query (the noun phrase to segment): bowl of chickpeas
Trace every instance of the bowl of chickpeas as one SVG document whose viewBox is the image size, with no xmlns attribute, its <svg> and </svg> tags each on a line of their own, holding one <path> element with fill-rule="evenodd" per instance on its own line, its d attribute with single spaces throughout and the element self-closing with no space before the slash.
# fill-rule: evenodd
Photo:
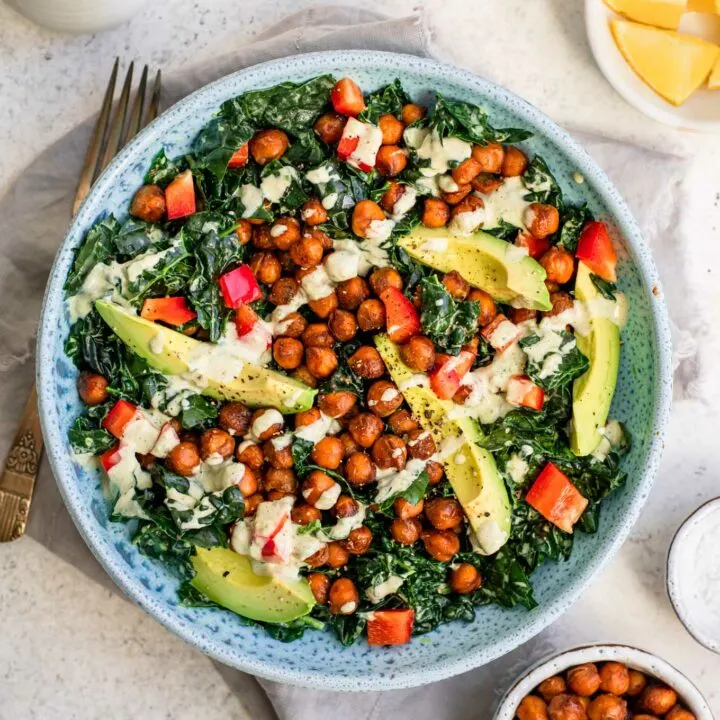
<svg viewBox="0 0 720 720">
<path fill-rule="evenodd" d="M 707 702 L 693 683 L 671 664 L 648 652 L 624 645 L 591 645 L 569 650 L 537 663 L 507 691 L 500 703 L 493 720 L 714 720 Z"/>
</svg>

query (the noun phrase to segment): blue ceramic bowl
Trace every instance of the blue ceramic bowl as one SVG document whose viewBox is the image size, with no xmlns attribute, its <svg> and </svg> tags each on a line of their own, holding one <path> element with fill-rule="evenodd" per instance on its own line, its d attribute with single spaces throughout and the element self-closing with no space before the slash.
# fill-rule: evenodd
<svg viewBox="0 0 720 720">
<path fill-rule="evenodd" d="M 105 171 L 76 217 L 54 263 L 45 298 L 38 343 L 38 382 L 43 430 L 54 473 L 70 513 L 88 545 L 113 579 L 133 600 L 178 635 L 222 663 L 277 681 L 331 690 L 377 690 L 415 686 L 464 672 L 505 654 L 546 627 L 570 606 L 626 538 L 648 495 L 658 464 L 671 397 L 671 347 L 667 315 L 652 257 L 625 203 L 602 171 L 568 135 L 543 114 L 509 92 L 460 69 L 412 56 L 377 52 L 347 51 L 309 54 L 266 63 L 226 77 L 202 89 L 168 110 L 133 140 Z M 619 255 L 619 283 L 631 302 L 630 322 L 625 330 L 619 381 L 611 415 L 626 422 L 633 435 L 633 450 L 624 460 L 629 482 L 603 505 L 601 528 L 595 536 L 579 535 L 570 562 L 546 564 L 533 578 L 540 607 L 532 611 L 494 607 L 480 609 L 473 624 L 449 623 L 407 646 L 373 650 L 363 642 L 345 649 L 328 633 L 309 631 L 301 642 L 285 644 L 270 639 L 262 630 L 246 626 L 229 611 L 180 607 L 176 597 L 177 581 L 159 564 L 140 555 L 130 541 L 127 525 L 110 523 L 98 477 L 73 463 L 66 432 L 81 408 L 75 389 L 76 371 L 62 350 L 69 326 L 61 289 L 75 250 L 91 225 L 107 211 L 123 215 L 154 154 L 163 146 L 170 156 L 186 152 L 196 134 L 225 100 L 246 91 L 329 72 L 338 76 L 351 75 L 367 92 L 398 77 L 415 100 L 430 101 L 430 89 L 486 107 L 495 125 L 531 128 L 535 133 L 526 148 L 545 157 L 571 202 L 586 201 L 594 214 L 609 224 Z M 585 176 L 581 186 L 571 180 L 575 171 Z"/>
</svg>

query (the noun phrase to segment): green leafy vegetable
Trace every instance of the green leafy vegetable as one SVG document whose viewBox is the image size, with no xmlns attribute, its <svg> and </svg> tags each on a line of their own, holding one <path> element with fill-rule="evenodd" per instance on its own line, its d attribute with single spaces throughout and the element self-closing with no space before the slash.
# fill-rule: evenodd
<svg viewBox="0 0 720 720">
<path fill-rule="evenodd" d="M 89 230 L 83 243 L 77 251 L 72 267 L 65 282 L 64 289 L 69 294 L 78 293 L 86 277 L 95 266 L 110 260 L 116 252 L 115 237 L 119 229 L 120 225 L 113 215 L 109 216 L 95 225 Z"/>
<path fill-rule="evenodd" d="M 551 357 L 547 356 L 539 362 L 529 359 L 526 371 L 533 381 L 545 390 L 549 390 L 569 384 L 576 378 L 588 371 L 590 361 L 579 351 L 574 335 L 564 330 L 561 333 L 562 339 L 557 353 L 551 353 Z M 521 347 L 528 348 L 540 341 L 540 337 L 534 334 L 524 338 L 520 341 Z M 554 361 L 547 365 L 549 360 Z"/>
<path fill-rule="evenodd" d="M 206 429 L 214 426 L 219 410 L 219 403 L 211 398 L 200 395 L 192 395 L 183 399 L 182 408 L 179 418 L 184 429 Z"/>
<path fill-rule="evenodd" d="M 74 453 L 84 453 L 99 454 L 113 447 L 117 441 L 110 433 L 100 426 L 112 403 L 105 403 L 100 405 L 88 407 L 73 423 L 69 432 L 69 439 Z"/>
<path fill-rule="evenodd" d="M 616 301 L 617 286 L 614 282 L 608 281 L 596 274 L 591 273 L 590 278 L 593 284 L 604 298 L 612 301 Z"/>
<path fill-rule="evenodd" d="M 532 160 L 522 178 L 523 183 L 528 191 L 524 198 L 528 201 L 551 204 L 561 209 L 563 203 L 562 192 L 557 182 L 552 174 L 543 158 L 537 155 Z"/>
<path fill-rule="evenodd" d="M 586 205 L 580 206 L 567 206 L 561 209 L 561 227 L 559 235 L 558 245 L 574 255 L 581 232 L 586 222 L 593 219 L 591 214 Z"/>
<path fill-rule="evenodd" d="M 186 169 L 186 163 L 182 161 L 170 160 L 167 156 L 163 148 L 154 158 L 144 180 L 145 184 L 155 184 L 165 188 L 178 174 Z"/>
<path fill-rule="evenodd" d="M 381 115 L 389 114 L 399 118 L 402 112 L 402 107 L 411 102 L 410 98 L 403 89 L 399 79 L 395 79 L 394 81 L 383 88 L 370 94 L 366 98 L 366 109 L 357 118 L 362 121 L 377 124 Z"/>
</svg>

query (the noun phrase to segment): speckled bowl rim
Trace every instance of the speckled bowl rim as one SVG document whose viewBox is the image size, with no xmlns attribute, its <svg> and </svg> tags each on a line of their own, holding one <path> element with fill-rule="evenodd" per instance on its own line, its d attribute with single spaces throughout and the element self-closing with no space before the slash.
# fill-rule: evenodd
<svg viewBox="0 0 720 720">
<path fill-rule="evenodd" d="M 680 526 L 673 537 L 669 548 L 666 567 L 666 587 L 669 599 L 678 618 L 690 635 L 700 644 L 711 651 L 720 654 L 720 640 L 712 640 L 695 622 L 684 603 L 684 596 L 680 588 L 682 584 L 679 577 L 680 556 L 681 546 L 696 523 L 700 522 L 705 516 L 720 508 L 720 497 L 705 502 L 689 515 Z"/>
<path fill-rule="evenodd" d="M 590 644 L 569 649 L 542 659 L 530 667 L 507 691 L 500 702 L 492 720 L 513 720 L 520 701 L 542 681 L 573 666 L 589 662 L 603 662 L 612 660 L 624 663 L 643 672 L 650 673 L 667 684 L 677 692 L 683 702 L 696 716 L 696 720 L 714 720 L 712 713 L 702 693 L 683 673 L 666 661 L 652 653 L 632 646 L 617 644 Z"/>
<path fill-rule="evenodd" d="M 80 509 L 73 504 L 68 487 L 74 483 L 71 457 L 57 432 L 58 412 L 49 394 L 52 387 L 53 350 L 44 340 L 55 309 L 48 308 L 48 297 L 59 292 L 64 281 L 65 269 L 59 259 L 67 237 L 56 256 L 45 293 L 37 344 L 37 377 L 41 423 L 52 468 L 65 503 L 84 540 L 116 584 L 135 602 L 170 630 L 214 659 L 243 671 L 269 679 L 311 688 L 350 691 L 390 690 L 413 687 L 444 679 L 468 671 L 500 657 L 542 631 L 571 606 L 589 584 L 592 576 L 604 566 L 623 544 L 639 514 L 652 486 L 661 455 L 672 395 L 671 339 L 667 312 L 656 267 L 639 229 L 619 192 L 583 148 L 544 114 L 512 93 L 465 70 L 429 59 L 397 53 L 359 50 L 317 52 L 266 62 L 229 75 L 203 87 L 171 107 L 131 141 L 106 169 L 71 224 L 68 237 L 94 219 L 93 198 L 100 188 L 113 183 L 137 148 L 160 137 L 173 118 L 184 115 L 184 106 L 203 94 L 212 94 L 239 77 L 250 82 L 277 66 L 286 68 L 294 62 L 312 63 L 316 72 L 337 67 L 383 69 L 391 76 L 401 67 L 411 66 L 414 73 L 426 73 L 431 88 L 433 77 L 448 78 L 501 104 L 512 106 L 513 111 L 561 147 L 580 173 L 593 178 L 594 190 L 613 218 L 626 244 L 632 248 L 636 267 L 648 294 L 657 344 L 657 373 L 654 410 L 651 419 L 653 433 L 649 440 L 645 467 L 640 477 L 635 479 L 635 490 L 624 514 L 625 521 L 603 554 L 598 554 L 584 566 L 583 571 L 570 578 L 564 593 L 545 605 L 535 616 L 528 616 L 526 625 L 510 637 L 480 646 L 460 657 L 436 661 L 417 670 L 407 669 L 390 674 L 364 672 L 352 677 L 336 677 L 329 666 L 328 672 L 278 667 L 273 663 L 247 657 L 239 647 L 229 648 L 207 634 L 195 634 L 195 625 L 174 615 L 171 610 L 153 603 L 153 596 L 127 568 L 116 563 L 110 552 L 94 541 L 91 530 L 83 524 Z"/>
</svg>

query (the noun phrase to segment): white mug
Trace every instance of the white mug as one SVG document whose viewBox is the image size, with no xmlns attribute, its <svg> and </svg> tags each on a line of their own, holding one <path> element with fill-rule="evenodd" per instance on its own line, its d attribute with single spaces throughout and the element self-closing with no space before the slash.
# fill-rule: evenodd
<svg viewBox="0 0 720 720">
<path fill-rule="evenodd" d="M 104 30 L 126 22 L 146 4 L 148 0 L 8 0 L 8 4 L 33 22 L 49 29 L 65 32 L 86 33 Z"/>
</svg>

